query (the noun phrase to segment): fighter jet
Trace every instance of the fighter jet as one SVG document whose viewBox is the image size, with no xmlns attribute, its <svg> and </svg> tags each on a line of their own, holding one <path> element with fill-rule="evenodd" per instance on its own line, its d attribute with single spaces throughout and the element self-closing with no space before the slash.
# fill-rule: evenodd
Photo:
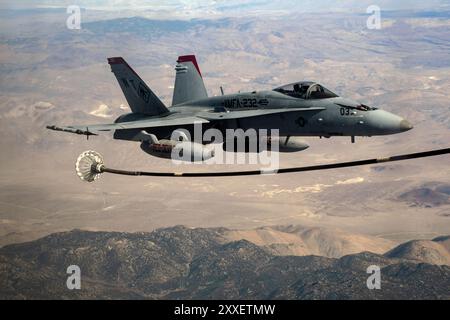
<svg viewBox="0 0 450 320">
<path fill-rule="evenodd" d="M 131 113 L 124 114 L 117 118 L 114 123 L 89 125 L 47 126 L 48 129 L 73 133 L 87 136 L 96 135 L 104 131 L 114 131 L 113 138 L 139 142 L 142 150 L 154 156 L 169 158 L 174 150 L 178 148 L 191 153 L 190 159 L 206 160 L 214 156 L 214 151 L 203 142 L 190 141 L 184 134 L 173 139 L 173 132 L 182 129 L 192 134 L 195 126 L 201 124 L 202 130 L 214 128 L 224 133 L 228 129 L 279 130 L 279 152 L 294 152 L 306 149 L 308 145 L 295 139 L 295 137 L 306 136 L 328 137 L 337 136 L 349 136 L 354 143 L 356 136 L 374 136 L 395 134 L 407 131 L 414 128 L 409 122 L 401 117 L 380 109 L 373 107 L 339 96 L 320 84 L 312 81 L 301 81 L 285 85 L 269 90 L 238 93 L 209 97 L 195 55 L 179 56 L 175 67 L 176 73 L 172 104 L 169 108 L 162 102 L 122 57 L 108 58 L 108 62 L 127 100 Z M 225 139 L 222 146 L 225 151 L 236 151 L 231 143 Z"/>
</svg>

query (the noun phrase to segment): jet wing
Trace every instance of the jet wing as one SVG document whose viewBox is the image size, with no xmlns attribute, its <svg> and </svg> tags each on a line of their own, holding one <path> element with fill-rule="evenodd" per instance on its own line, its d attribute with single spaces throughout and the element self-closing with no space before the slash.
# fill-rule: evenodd
<svg viewBox="0 0 450 320">
<path fill-rule="evenodd" d="M 68 132 L 77 134 L 86 135 L 98 135 L 94 132 L 110 131 L 118 129 L 141 129 L 159 127 L 173 126 L 184 125 L 188 125 L 196 123 L 208 123 L 209 121 L 203 118 L 192 116 L 186 117 L 180 117 L 172 118 L 166 117 L 160 118 L 162 117 L 134 121 L 117 123 L 105 124 L 83 125 L 66 126 L 60 127 L 54 125 L 52 126 L 47 126 L 47 129 L 58 131 Z"/>
<path fill-rule="evenodd" d="M 321 111 L 326 109 L 322 107 L 312 107 L 310 108 L 291 108 L 269 109 L 246 110 L 240 111 L 216 112 L 202 112 L 197 114 L 197 116 L 210 121 L 225 120 L 246 118 L 263 116 L 275 114 L 284 114 L 294 112 L 316 112 Z"/>
<path fill-rule="evenodd" d="M 209 111 L 200 112 L 194 116 L 186 116 L 184 117 L 178 114 L 170 115 L 166 117 L 158 117 L 141 120 L 126 122 L 106 124 L 82 125 L 78 125 L 58 127 L 54 125 L 50 126 L 47 126 L 47 129 L 58 131 L 68 132 L 83 135 L 97 135 L 97 132 L 117 130 L 136 129 L 140 129 L 160 127 L 177 126 L 207 123 L 214 121 L 256 117 L 274 114 L 284 114 L 294 112 L 315 112 L 324 110 L 326 108 L 316 107 L 312 107 L 310 108 L 291 108 L 269 109 L 247 110 L 239 111 L 219 112 Z"/>
</svg>

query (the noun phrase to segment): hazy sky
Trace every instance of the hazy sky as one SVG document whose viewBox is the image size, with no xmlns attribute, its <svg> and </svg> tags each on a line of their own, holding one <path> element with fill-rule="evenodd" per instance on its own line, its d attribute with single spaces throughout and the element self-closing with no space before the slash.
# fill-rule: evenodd
<svg viewBox="0 0 450 320">
<path fill-rule="evenodd" d="M 309 11 L 360 10 L 366 8 L 371 5 L 379 5 L 383 10 L 414 9 L 438 10 L 443 8 L 450 9 L 450 0 L 349 0 L 345 1 L 325 0 L 226 0 L 168 0 L 164 1 L 158 0 L 56 0 L 46 0 L 42 1 L 26 0 L 19 1 L 13 0 L 0 0 L 0 7 L 5 8 L 22 8 L 54 6 L 59 7 L 66 7 L 70 5 L 77 5 L 88 8 L 115 9 L 146 9 L 163 10 L 167 9 L 180 10 L 216 10 L 220 11 L 235 10 L 274 10 L 278 9 L 282 10 Z"/>
</svg>

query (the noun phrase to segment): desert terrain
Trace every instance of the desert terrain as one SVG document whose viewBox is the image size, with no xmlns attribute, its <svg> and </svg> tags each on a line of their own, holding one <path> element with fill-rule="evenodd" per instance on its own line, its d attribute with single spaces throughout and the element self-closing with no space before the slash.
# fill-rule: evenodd
<svg viewBox="0 0 450 320">
<path fill-rule="evenodd" d="M 194 227 L 226 227 L 234 230 L 276 226 L 299 225 L 306 228 L 324 227 L 375 238 L 392 245 L 379 247 L 379 253 L 411 239 L 429 239 L 450 234 L 450 172 L 448 156 L 389 164 L 321 172 L 241 178 L 181 179 L 105 176 L 91 185 L 78 180 L 74 172 L 74 162 L 80 152 L 91 149 L 101 152 L 110 167 L 137 170 L 174 171 L 171 161 L 151 157 L 141 151 L 137 144 L 115 140 L 108 134 L 87 140 L 83 137 L 46 130 L 44 126 L 112 122 L 119 115 L 130 110 L 106 61 L 107 56 L 123 56 L 162 100 L 170 106 L 174 79 L 175 60 L 179 55 L 196 53 L 209 95 L 218 95 L 222 85 L 226 93 L 268 89 L 299 80 L 317 81 L 338 94 L 400 115 L 415 125 L 413 130 L 393 136 L 360 138 L 353 145 L 348 138 L 304 138 L 311 148 L 299 153 L 280 155 L 281 167 L 297 166 L 385 156 L 448 147 L 450 139 L 450 22 L 448 13 L 408 10 L 383 12 L 382 29 L 367 30 L 365 8 L 336 12 L 301 12 L 285 8 L 281 10 L 251 11 L 223 8 L 213 13 L 169 14 L 170 10 L 156 11 L 119 11 L 83 10 L 81 31 L 66 29 L 67 15 L 64 8 L 18 9 L 1 9 L 0 49 L 0 246 L 36 239 L 52 233 L 77 229 L 94 231 L 149 232 L 158 228 L 179 225 Z M 181 167 L 182 171 L 236 170 L 231 166 L 203 166 L 194 164 Z"/>
</svg>

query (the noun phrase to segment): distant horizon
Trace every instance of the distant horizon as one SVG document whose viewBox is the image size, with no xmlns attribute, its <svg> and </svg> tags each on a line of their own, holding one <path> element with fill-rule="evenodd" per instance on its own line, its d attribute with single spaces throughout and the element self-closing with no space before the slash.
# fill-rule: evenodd
<svg viewBox="0 0 450 320">
<path fill-rule="evenodd" d="M 140 18 L 149 20 L 174 22 L 179 21 L 189 22 L 215 20 L 248 17 L 261 17 L 266 16 L 270 18 L 292 16 L 297 14 L 302 15 L 308 14 L 315 15 L 346 15 L 365 16 L 369 14 L 364 10 L 356 10 L 358 9 L 347 10 L 332 8 L 314 11 L 300 11 L 276 10 L 274 11 L 269 9 L 258 11 L 225 12 L 206 13 L 200 9 L 187 14 L 183 12 L 174 13 L 170 10 L 163 10 L 147 8 L 136 8 L 98 7 L 80 6 L 81 11 L 85 13 L 85 23 L 100 20 L 109 20 L 129 18 Z M 450 16 L 450 5 L 449 7 L 433 8 L 395 8 L 381 9 L 382 16 L 387 19 L 403 17 L 418 18 L 429 18 L 448 19 Z M 0 15 L 8 17 L 8 11 L 12 15 L 16 14 L 20 15 L 25 14 L 56 14 L 60 13 L 66 15 L 66 6 L 53 5 L 31 6 L 6 7 L 0 0 Z M 2 31 L 7 32 L 7 27 Z M 98 16 L 103 13 L 105 16 Z"/>
<path fill-rule="evenodd" d="M 180 14 L 188 16 L 200 12 L 204 14 L 219 15 L 231 14 L 237 12 L 283 11 L 292 12 L 352 12 L 365 11 L 369 6 L 374 5 L 378 6 L 384 11 L 434 11 L 450 10 L 450 3 L 443 0 L 434 0 L 425 2 L 416 0 L 410 1 L 379 0 L 376 4 L 371 1 L 348 1 L 336 3 L 335 1 L 325 0 L 308 0 L 300 2 L 293 0 L 281 0 L 275 1 L 255 0 L 237 1 L 233 0 L 229 1 L 213 1 L 209 0 L 191 1 L 174 0 L 168 1 L 152 1 L 138 0 L 130 1 L 94 0 L 80 0 L 75 3 L 68 3 L 62 0 L 55 0 L 35 1 L 27 0 L 19 2 L 8 0 L 0 0 L 0 9 L 20 10 L 27 9 L 53 9 L 66 8 L 70 5 L 76 5 L 88 10 L 117 11 L 140 11 L 144 10 L 157 11 L 171 11 L 176 17 Z"/>
</svg>

